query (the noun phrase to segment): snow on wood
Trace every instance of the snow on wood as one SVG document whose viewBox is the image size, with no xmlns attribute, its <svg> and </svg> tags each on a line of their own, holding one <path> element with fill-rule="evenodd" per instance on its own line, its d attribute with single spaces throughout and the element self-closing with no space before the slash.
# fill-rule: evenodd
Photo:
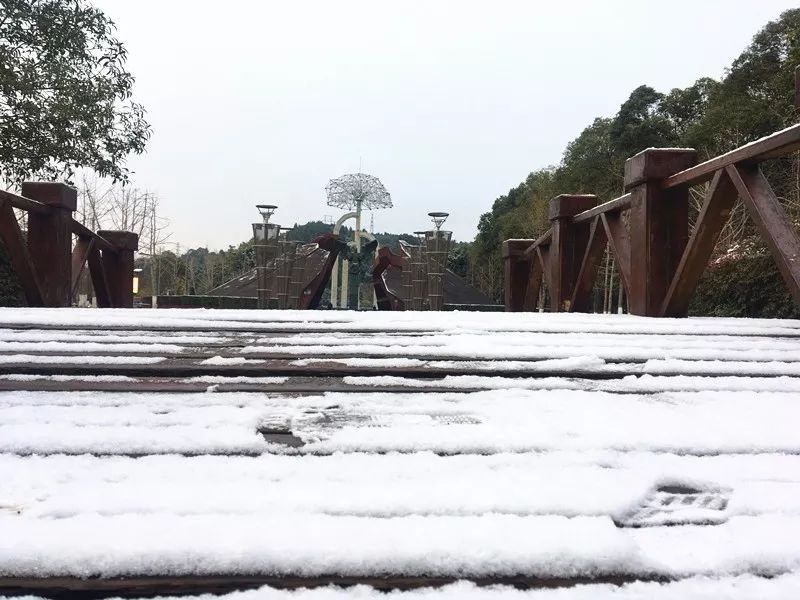
<svg viewBox="0 0 800 600">
<path fill-rule="evenodd" d="M 621 577 L 648 580 L 626 585 L 591 585 L 525 592 L 460 583 L 436 590 L 397 593 L 397 597 L 641 598 L 796 597 L 800 584 L 800 322 L 788 320 L 666 319 L 568 314 L 382 313 L 276 311 L 0 309 L 0 468 L 0 593 L 12 578 L 101 577 L 270 575 L 276 577 L 437 577 L 488 581 L 520 576 L 552 582 Z M 292 593 L 267 588 L 239 595 L 282 598 L 337 598 L 349 593 L 330 588 Z M 209 385 L 207 391 L 144 391 L 143 383 Z M 82 391 L 82 386 L 115 385 L 119 391 Z M 221 391 L 236 383 L 254 391 Z M 378 592 L 362 587 L 357 592 L 368 599 Z M 50 391 L 34 390 L 43 384 L 64 386 Z"/>
</svg>

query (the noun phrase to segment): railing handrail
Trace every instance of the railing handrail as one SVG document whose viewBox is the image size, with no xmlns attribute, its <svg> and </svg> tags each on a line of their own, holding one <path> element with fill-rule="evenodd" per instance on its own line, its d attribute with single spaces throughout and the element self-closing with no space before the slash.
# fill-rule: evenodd
<svg viewBox="0 0 800 600">
<path fill-rule="evenodd" d="M 662 190 L 680 186 L 692 186 L 712 179 L 716 171 L 737 163 L 753 161 L 758 162 L 782 156 L 794 151 L 800 149 L 800 123 L 756 140 L 726 153 L 674 174 L 664 179 L 661 185 Z"/>
<path fill-rule="evenodd" d="M 99 249 L 116 253 L 118 250 L 117 246 L 116 246 L 97 233 L 88 228 L 77 220 L 73 219 L 72 222 L 72 233 L 79 237 L 93 240 L 95 244 Z"/>
<path fill-rule="evenodd" d="M 31 212 L 35 212 L 39 214 L 47 214 L 50 212 L 50 208 L 44 203 L 4 190 L 0 190 L 0 200 L 8 201 L 14 209 L 15 208 Z"/>
<path fill-rule="evenodd" d="M 617 211 L 627 209 L 630 205 L 632 195 L 629 193 L 596 206 L 590 209 L 577 214 L 572 219 L 573 224 L 591 220 L 597 216 L 604 213 Z"/>
<path fill-rule="evenodd" d="M 744 162 L 759 162 L 779 157 L 800 149 L 800 123 L 792 126 L 744 145 L 729 152 L 718 156 L 665 178 L 661 184 L 662 190 L 682 186 L 693 186 L 712 179 L 716 172 L 729 166 Z M 619 197 L 577 214 L 570 219 L 572 223 L 577 224 L 589 221 L 602 214 L 624 210 L 630 208 L 631 194 L 627 193 Z M 553 232 L 549 229 L 524 252 L 522 256 L 528 256 L 534 252 L 537 247 L 548 241 Z"/>
<path fill-rule="evenodd" d="M 546 231 L 538 238 L 524 251 L 523 256 L 526 257 L 535 252 L 537 248 L 546 244 L 550 242 L 552 237 L 552 227 Z"/>
<path fill-rule="evenodd" d="M 795 124 L 698 164 L 696 150 L 689 148 L 649 148 L 628 159 L 624 165 L 624 195 L 595 206 L 596 197 L 584 194 L 562 194 L 552 199 L 549 208 L 550 228 L 536 240 L 505 240 L 503 248 L 506 308 L 511 311 L 531 310 L 539 296 L 543 281 L 551 290 L 550 304 L 553 310 L 584 311 L 589 307 L 591 289 L 606 247 L 610 250 L 618 265 L 632 314 L 652 316 L 686 316 L 689 303 L 737 198 L 741 199 L 774 258 L 779 271 L 796 302 L 800 305 L 800 237 L 762 171 L 759 163 L 788 155 L 800 149 L 800 124 Z M 689 227 L 689 188 L 712 181 L 692 232 Z M 800 111 L 800 66 L 796 72 L 796 106 Z M 626 227 L 622 219 L 622 211 L 629 211 L 632 227 Z M 551 241 L 552 245 L 546 253 L 543 247 Z"/>
</svg>

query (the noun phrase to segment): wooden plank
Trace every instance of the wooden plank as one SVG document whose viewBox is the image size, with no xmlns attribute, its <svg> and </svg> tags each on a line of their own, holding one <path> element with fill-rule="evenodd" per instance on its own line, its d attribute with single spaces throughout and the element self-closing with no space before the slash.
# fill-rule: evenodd
<svg viewBox="0 0 800 600">
<path fill-rule="evenodd" d="M 545 578 L 522 576 L 473 577 L 466 574 L 451 576 L 433 576 L 379 575 L 369 576 L 318 575 L 314 576 L 241 575 L 177 576 L 132 576 L 108 578 L 49 577 L 45 578 L 0 577 L 0 592 L 10 595 L 33 594 L 55 599 L 91 599 L 120 596 L 147 597 L 179 595 L 219 594 L 268 586 L 279 589 L 289 590 L 330 586 L 347 587 L 365 585 L 381 591 L 406 590 L 429 587 L 440 587 L 459 581 L 470 581 L 479 586 L 500 585 L 511 586 L 518 589 L 542 589 L 565 588 L 581 585 L 622 585 L 635 582 L 667 582 L 666 578 L 646 574 L 606 575 L 593 577 Z"/>
<path fill-rule="evenodd" d="M 630 294 L 630 280 L 631 272 L 630 251 L 630 237 L 624 226 L 620 212 L 615 213 L 604 213 L 600 216 L 609 244 L 618 266 L 621 274 L 626 293 Z"/>
<path fill-rule="evenodd" d="M 579 223 L 589 221 L 606 212 L 616 212 L 629 209 L 631 201 L 631 193 L 627 194 L 599 205 L 574 216 L 572 220 L 575 223 Z"/>
<path fill-rule="evenodd" d="M 292 377 L 284 383 L 259 383 L 255 382 L 211 383 L 178 378 L 160 378 L 148 377 L 136 378 L 132 381 L 105 381 L 88 378 L 64 380 L 39 379 L 24 381 L 0 379 L 0 391 L 51 391 L 68 392 L 83 391 L 116 392 L 136 394 L 147 393 L 202 393 L 212 386 L 215 392 L 245 392 L 276 393 L 290 397 L 301 395 L 318 395 L 328 392 L 364 394 L 366 390 L 370 393 L 469 393 L 494 389 L 484 386 L 466 386 L 442 384 L 445 373 L 440 378 L 430 379 L 432 385 L 419 385 L 418 380 L 411 386 L 378 383 L 368 386 L 350 384 L 344 383 L 343 378 L 319 377 Z M 638 391 L 630 393 L 643 393 Z"/>
<path fill-rule="evenodd" d="M 800 305 L 800 241 L 789 218 L 762 172 L 758 166 L 728 166 L 726 170 L 744 203 L 752 219 L 773 256 L 779 270 L 796 302 Z"/>
<path fill-rule="evenodd" d="M 89 254 L 94 245 L 94 240 L 91 238 L 79 237 L 73 249 L 71 269 L 72 274 L 71 287 L 71 293 L 73 297 L 76 293 L 78 284 L 80 277 L 83 272 Z"/>
<path fill-rule="evenodd" d="M 724 170 L 720 170 L 715 175 L 696 223 L 694 231 L 685 249 L 668 290 L 659 315 L 663 317 L 677 317 L 686 315 L 691 297 L 703 273 L 724 225 L 727 221 L 737 197 L 737 192 L 733 183 Z"/>
<path fill-rule="evenodd" d="M 27 302 L 31 306 L 42 306 L 44 302 L 43 292 L 36 268 L 10 203 L 0 197 L 0 238 L 3 242 L 7 251 L 11 265 L 23 289 Z"/>
<path fill-rule="evenodd" d="M 0 190 L 0 200 L 7 202 L 14 208 L 40 214 L 49 214 L 50 209 L 46 204 L 8 191 Z"/>
<path fill-rule="evenodd" d="M 597 273 L 607 242 L 607 236 L 605 228 L 601 222 L 601 215 L 597 215 L 591 225 L 590 238 L 580 266 L 571 300 L 571 312 L 588 312 L 590 308 L 591 293 Z"/>
<path fill-rule="evenodd" d="M 73 219 L 72 222 L 72 233 L 76 235 L 80 238 L 90 238 L 94 240 L 95 244 L 100 250 L 110 252 L 117 252 L 117 247 L 103 237 L 89 229 L 79 222 Z"/>
<path fill-rule="evenodd" d="M 711 180 L 717 170 L 745 161 L 757 162 L 786 155 L 800 148 L 800 123 L 768 136 L 759 139 L 727 153 L 704 162 L 668 177 L 661 183 L 662 190 L 678 186 L 691 186 Z"/>
<path fill-rule="evenodd" d="M 257 360 L 249 364 L 216 365 L 202 364 L 200 360 L 172 358 L 156 363 L 147 364 L 125 363 L 120 364 L 98 363 L 76 356 L 74 362 L 35 363 L 30 361 L 0 363 L 0 374 L 54 375 L 84 376 L 89 375 L 124 375 L 134 377 L 153 377 L 168 378 L 201 376 L 206 375 L 263 377 L 272 376 L 339 377 L 353 375 L 387 375 L 425 379 L 439 379 L 443 374 L 456 375 L 480 375 L 504 377 L 583 377 L 591 379 L 607 379 L 640 372 L 635 368 L 628 369 L 625 365 L 634 365 L 633 360 L 620 363 L 619 368 L 612 366 L 608 370 L 550 367 L 544 369 L 536 364 L 545 360 L 507 361 L 483 360 L 423 360 L 424 364 L 389 367 L 378 362 L 375 366 L 351 365 L 342 362 L 315 361 L 298 364 L 298 360 L 280 359 Z"/>
<path fill-rule="evenodd" d="M 112 307 L 111 296 L 105 269 L 99 249 L 95 246 L 90 249 L 87 259 L 92 283 L 97 301 L 97 306 L 101 308 L 108 308 Z"/>
</svg>

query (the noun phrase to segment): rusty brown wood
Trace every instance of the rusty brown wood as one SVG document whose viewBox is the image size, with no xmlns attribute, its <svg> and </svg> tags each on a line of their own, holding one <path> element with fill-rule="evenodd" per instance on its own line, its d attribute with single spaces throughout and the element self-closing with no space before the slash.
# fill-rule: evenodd
<svg viewBox="0 0 800 600">
<path fill-rule="evenodd" d="M 609 245 L 619 268 L 626 293 L 630 294 L 631 263 L 630 258 L 631 248 L 630 241 L 630 237 L 624 226 L 621 212 L 613 212 L 609 213 L 603 213 L 600 217 Z"/>
<path fill-rule="evenodd" d="M 71 293 L 74 296 L 77 291 L 77 286 L 84 269 L 89 254 L 94 245 L 94 240 L 91 238 L 79 237 L 73 249 L 71 269 L 72 276 Z"/>
<path fill-rule="evenodd" d="M 758 166 L 750 165 L 735 166 L 731 165 L 726 170 L 737 190 L 750 216 L 771 252 L 779 270 L 796 302 L 800 303 L 800 241 L 784 209 Z"/>
<path fill-rule="evenodd" d="M 298 363 L 297 357 L 280 359 L 274 358 L 254 360 L 252 364 L 216 365 L 203 364 L 201 359 L 169 357 L 160 362 L 148 364 L 127 363 L 111 364 L 75 356 L 75 362 L 65 362 L 61 359 L 57 362 L 5 362 L 0 365 L 0 374 L 51 375 L 83 376 L 88 375 L 123 375 L 133 377 L 150 377 L 169 378 L 211 375 L 263 377 L 268 376 L 339 377 L 353 375 L 388 375 L 429 380 L 440 378 L 444 375 L 470 375 L 483 374 L 494 377 L 518 377 L 523 375 L 536 378 L 572 376 L 593 379 L 611 379 L 640 371 L 635 367 L 623 372 L 618 370 L 600 371 L 593 369 L 551 366 L 545 369 L 538 365 L 542 360 L 516 361 L 508 366 L 493 360 L 464 360 L 460 357 L 453 355 L 433 360 L 425 360 L 425 364 L 406 366 L 387 367 L 379 363 L 374 366 L 352 365 L 345 362 L 322 361 L 305 363 Z M 531 364 L 530 370 L 524 368 L 523 364 Z"/>
<path fill-rule="evenodd" d="M 12 207 L 29 212 L 32 212 L 42 214 L 48 214 L 50 209 L 46 204 L 5 190 L 0 190 L 0 199 L 9 203 Z"/>
<path fill-rule="evenodd" d="M 629 212 L 630 262 L 628 296 L 630 312 L 635 315 L 658 316 L 668 289 L 688 241 L 688 187 L 663 189 L 661 184 L 665 178 L 696 163 L 697 153 L 691 149 L 648 149 L 627 160 L 625 164 L 625 185 L 632 193 L 631 207 Z"/>
<path fill-rule="evenodd" d="M 71 275 L 72 251 L 72 215 L 77 205 L 77 192 L 75 188 L 63 184 L 42 182 L 24 182 L 21 187 L 23 196 L 36 200 L 48 206 L 48 213 L 28 212 L 27 238 L 26 242 L 40 280 L 44 306 L 65 307 L 71 305 L 72 279 Z"/>
<path fill-rule="evenodd" d="M 73 219 L 72 225 L 71 225 L 73 234 L 74 234 L 80 238 L 91 238 L 99 249 L 103 251 L 116 252 L 116 247 L 106 239 L 91 230 L 79 222 Z"/>
<path fill-rule="evenodd" d="M 658 316 L 675 317 L 686 316 L 690 300 L 704 271 L 724 225 L 727 221 L 737 197 L 737 192 L 733 183 L 724 170 L 720 170 L 715 175 L 696 223 L 694 231 L 677 268 Z"/>
<path fill-rule="evenodd" d="M 527 248 L 523 254 L 525 258 L 529 257 L 536 253 L 536 248 L 546 246 L 551 243 L 553 233 L 552 228 L 550 228 L 538 238 Z"/>
<path fill-rule="evenodd" d="M 0 391 L 54 391 L 65 392 L 84 391 L 123 392 L 132 394 L 147 393 L 195 393 L 207 391 L 210 384 L 187 379 L 142 377 L 124 381 L 106 381 L 88 378 L 63 380 L 37 379 L 22 381 L 0 379 Z M 329 392 L 354 393 L 359 394 L 364 392 L 364 386 L 345 383 L 343 377 L 315 377 L 290 377 L 288 381 L 281 383 L 252 383 L 240 382 L 228 383 L 222 382 L 214 384 L 214 390 L 218 392 L 269 392 L 291 397 L 303 394 L 323 394 Z M 384 384 L 379 382 L 370 386 L 370 391 L 376 393 L 406 393 L 412 390 L 416 393 L 471 393 L 487 389 L 479 386 L 448 385 L 442 373 L 442 378 L 430 380 L 430 386 L 414 378 L 412 387 L 399 384 Z"/>
<path fill-rule="evenodd" d="M 340 575 L 278 576 L 274 575 L 134 576 L 105 578 L 53 577 L 44 578 L 0 577 L 0 592 L 10 595 L 38 595 L 57 600 L 85 600 L 120 596 L 140 598 L 179 595 L 219 594 L 268 586 L 279 589 L 290 590 L 333 586 L 347 588 L 359 585 L 369 586 L 379 591 L 406 590 L 431 587 L 440 587 L 464 580 L 479 586 L 503 585 L 521 589 L 545 589 L 566 588 L 582 585 L 611 585 L 620 586 L 635 582 L 665 582 L 670 580 L 654 575 L 638 574 L 605 575 L 590 577 L 554 578 L 519 575 L 505 575 L 493 577 L 477 577 L 461 574 L 455 576 L 397 575 L 348 576 Z"/>
<path fill-rule="evenodd" d="M 40 280 L 35 266 L 11 205 L 6 199 L 0 197 L 0 236 L 6 248 L 11 265 L 23 289 L 27 302 L 31 306 L 42 306 L 44 302 Z"/>
<path fill-rule="evenodd" d="M 541 263 L 538 256 L 529 261 L 529 271 L 522 309 L 528 312 L 534 311 L 537 307 L 539 297 L 542 283 L 543 272 Z"/>
<path fill-rule="evenodd" d="M 572 219 L 574 223 L 579 223 L 592 220 L 601 214 L 608 212 L 617 212 L 621 210 L 627 210 L 630 206 L 631 198 L 631 194 L 627 193 L 617 198 L 599 205 L 576 215 Z"/>
<path fill-rule="evenodd" d="M 338 256 L 346 250 L 347 244 L 340 239 L 336 234 L 328 233 L 316 238 L 313 243 L 317 244 L 319 249 L 328 253 L 322 266 L 319 271 L 301 291 L 298 303 L 298 307 L 303 310 L 317 309 L 320 303 L 325 289 L 331 277 Z"/>
<path fill-rule="evenodd" d="M 553 310 L 569 311 L 571 307 L 571 299 L 586 247 L 590 237 L 590 222 L 573 223 L 572 217 L 596 205 L 598 198 L 594 195 L 568 195 L 564 194 L 552 199 L 549 205 L 549 217 L 552 224 L 551 261 L 551 272 L 552 286 L 550 290 Z"/>
<path fill-rule="evenodd" d="M 98 308 L 110 308 L 113 306 L 105 267 L 103 259 L 99 250 L 95 245 L 90 250 L 87 257 L 87 261 Z"/>
<path fill-rule="evenodd" d="M 571 311 L 576 312 L 586 312 L 590 310 L 591 293 L 597 273 L 598 268 L 603 256 L 608 240 L 605 227 L 601 221 L 601 213 L 595 217 L 591 224 L 590 237 L 580 266 L 571 300 Z"/>
<path fill-rule="evenodd" d="M 504 264 L 504 286 L 503 295 L 506 312 L 516 312 L 524 310 L 525 297 L 530 269 L 531 259 L 523 256 L 524 251 L 533 242 L 523 239 L 512 239 L 503 242 L 502 253 Z"/>
<path fill-rule="evenodd" d="M 130 308 L 133 304 L 133 285 L 134 253 L 138 248 L 138 234 L 125 231 L 102 230 L 97 233 L 115 247 L 114 252 L 102 251 L 102 263 L 110 296 L 111 306 L 117 308 Z"/>
<path fill-rule="evenodd" d="M 663 189 L 673 188 L 677 186 L 692 186 L 710 180 L 719 169 L 745 161 L 757 162 L 785 155 L 800 149 L 800 124 L 759 139 L 751 143 L 667 177 L 660 183 Z"/>
</svg>

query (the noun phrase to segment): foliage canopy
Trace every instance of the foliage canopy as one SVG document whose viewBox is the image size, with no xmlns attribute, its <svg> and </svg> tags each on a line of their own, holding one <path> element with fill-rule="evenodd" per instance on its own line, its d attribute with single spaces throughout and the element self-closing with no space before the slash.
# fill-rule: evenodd
<svg viewBox="0 0 800 600">
<path fill-rule="evenodd" d="M 151 133 L 143 107 L 132 100 L 133 77 L 125 68 L 127 54 L 123 45 L 114 35 L 114 24 L 99 10 L 80 0 L 3 0 L 0 4 L 0 175 L 8 182 L 16 182 L 35 176 L 43 178 L 70 178 L 75 169 L 85 167 L 116 180 L 126 180 L 128 173 L 123 163 L 128 154 L 142 152 Z"/>
</svg>

